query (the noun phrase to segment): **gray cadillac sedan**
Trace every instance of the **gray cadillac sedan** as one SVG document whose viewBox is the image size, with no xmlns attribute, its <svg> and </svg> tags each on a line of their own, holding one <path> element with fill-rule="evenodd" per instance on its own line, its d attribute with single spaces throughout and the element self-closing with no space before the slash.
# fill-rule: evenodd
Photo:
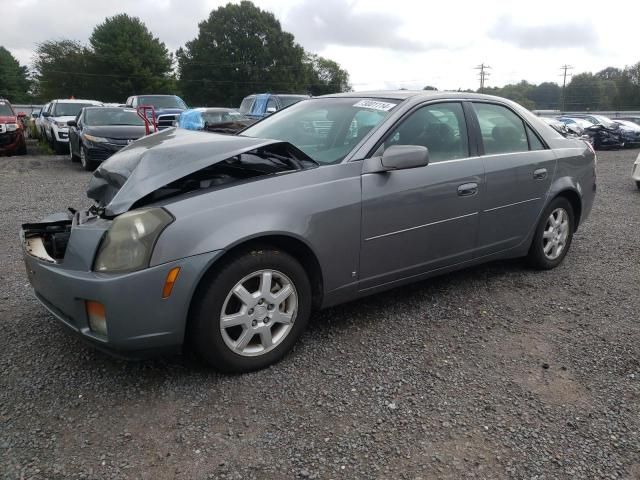
<svg viewBox="0 0 640 480">
<path fill-rule="evenodd" d="M 104 162 L 93 175 L 87 194 L 95 202 L 89 209 L 55 214 L 38 223 L 23 224 L 21 235 L 28 276 L 38 299 L 60 322 L 97 347 L 124 357 L 190 346 L 203 361 L 222 371 L 241 372 L 262 368 L 283 358 L 303 332 L 312 311 L 446 272 L 497 259 L 525 257 L 534 268 L 551 269 L 560 264 L 570 248 L 573 234 L 590 213 L 596 189 L 596 157 L 590 146 L 580 139 L 565 138 L 525 109 L 505 99 L 468 93 L 384 92 L 348 93 L 304 100 L 257 123 L 235 136 L 171 129 L 140 139 Z"/>
</svg>

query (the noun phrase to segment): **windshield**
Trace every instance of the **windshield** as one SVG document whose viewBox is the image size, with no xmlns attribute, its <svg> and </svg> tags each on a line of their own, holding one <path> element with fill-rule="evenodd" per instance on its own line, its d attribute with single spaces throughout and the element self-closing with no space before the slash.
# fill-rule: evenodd
<svg viewBox="0 0 640 480">
<path fill-rule="evenodd" d="M 0 101 L 0 116 L 15 116 L 11 106 L 6 102 L 2 101 Z"/>
<path fill-rule="evenodd" d="M 139 97 L 138 105 L 152 105 L 156 109 L 186 109 L 187 107 L 185 103 L 177 96 L 169 96 L 143 96 Z"/>
<path fill-rule="evenodd" d="M 76 117 L 83 107 L 91 106 L 95 106 L 87 103 L 56 103 L 52 112 L 52 116 L 56 117 L 71 116 Z"/>
<path fill-rule="evenodd" d="M 91 126 L 108 126 L 119 125 L 140 126 L 144 126 L 144 120 L 138 116 L 135 110 L 115 108 L 90 108 L 85 111 L 85 124 Z"/>
<path fill-rule="evenodd" d="M 284 141 L 291 143 L 321 165 L 338 163 L 376 126 L 382 121 L 399 102 L 400 100 L 352 98 L 319 98 L 302 101 L 265 119 L 243 131 L 241 135 L 246 136 Z"/>
<path fill-rule="evenodd" d="M 594 116 L 594 117 L 599 123 L 608 128 L 615 128 L 616 124 L 606 117 L 597 115 L 599 116 Z"/>
</svg>

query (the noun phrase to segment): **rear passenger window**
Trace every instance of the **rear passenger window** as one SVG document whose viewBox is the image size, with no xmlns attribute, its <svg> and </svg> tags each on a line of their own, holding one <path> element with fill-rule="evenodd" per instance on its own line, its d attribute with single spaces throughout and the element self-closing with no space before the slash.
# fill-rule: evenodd
<svg viewBox="0 0 640 480">
<path fill-rule="evenodd" d="M 488 155 L 529 151 L 529 146 L 524 123 L 517 115 L 507 108 L 499 105 L 479 103 L 473 104 L 480 126 L 481 134 L 484 147 L 484 152 Z"/>
<path fill-rule="evenodd" d="M 461 103 L 439 103 L 423 107 L 410 114 L 390 135 L 385 143 L 385 148 L 395 145 L 416 145 L 428 147 L 430 162 L 435 162 L 468 157 L 469 151 L 467 132 L 465 119 Z"/>
<path fill-rule="evenodd" d="M 534 151 L 537 150 L 544 150 L 545 148 L 541 141 L 535 132 L 527 125 L 526 124 L 526 129 L 529 140 L 529 144 L 530 150 Z"/>
</svg>

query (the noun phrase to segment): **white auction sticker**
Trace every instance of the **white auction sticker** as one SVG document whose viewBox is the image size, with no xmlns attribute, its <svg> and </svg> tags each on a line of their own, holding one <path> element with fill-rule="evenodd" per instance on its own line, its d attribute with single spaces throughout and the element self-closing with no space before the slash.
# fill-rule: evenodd
<svg viewBox="0 0 640 480">
<path fill-rule="evenodd" d="M 393 103 L 384 102 L 373 100 L 361 100 L 352 106 L 356 107 L 365 108 L 383 111 L 389 111 L 397 105 Z"/>
</svg>

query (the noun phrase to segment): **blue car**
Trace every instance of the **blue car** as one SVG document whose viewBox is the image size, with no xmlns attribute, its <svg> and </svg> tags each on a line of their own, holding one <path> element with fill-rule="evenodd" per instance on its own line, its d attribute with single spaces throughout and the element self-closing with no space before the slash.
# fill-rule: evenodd
<svg viewBox="0 0 640 480">
<path fill-rule="evenodd" d="M 261 94 L 253 94 L 248 96 L 243 99 L 238 110 L 242 114 L 252 118 L 259 119 L 267 116 L 293 104 L 310 97 L 309 95 L 289 94 L 278 94 L 265 93 Z"/>
</svg>

